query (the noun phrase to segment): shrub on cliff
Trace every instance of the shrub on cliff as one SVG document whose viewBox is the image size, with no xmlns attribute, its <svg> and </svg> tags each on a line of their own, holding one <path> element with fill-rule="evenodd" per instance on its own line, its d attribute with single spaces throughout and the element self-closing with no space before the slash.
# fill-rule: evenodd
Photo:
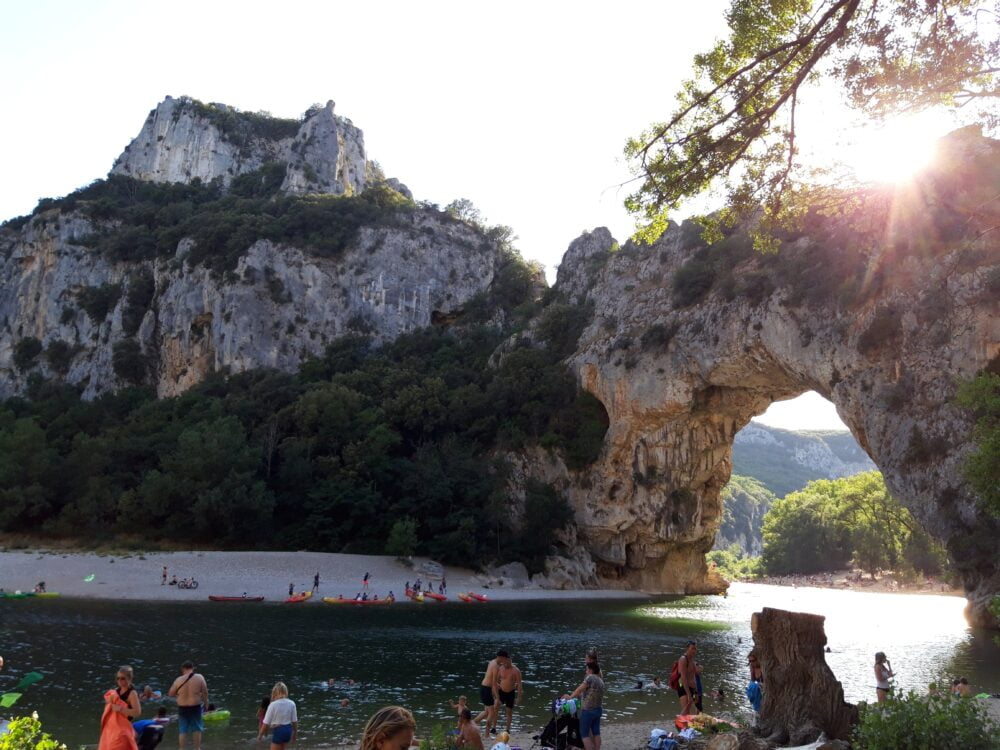
<svg viewBox="0 0 1000 750">
<path fill-rule="evenodd" d="M 984 505 L 995 515 L 1000 516 L 1000 374 L 987 372 L 960 387 L 957 398 L 958 403 L 972 411 L 976 419 L 973 435 L 977 444 L 977 449 L 967 460 L 965 467 L 966 475 Z"/>
<path fill-rule="evenodd" d="M 14 347 L 13 357 L 13 361 L 15 365 L 19 370 L 24 371 L 29 369 L 34 366 L 37 357 L 42 351 L 43 347 L 40 340 L 32 336 L 28 336 L 18 340 Z"/>
<path fill-rule="evenodd" d="M 984 704 L 977 699 L 957 697 L 950 694 L 942 694 L 922 696 L 910 691 L 905 697 L 874 704 L 860 704 L 859 722 L 852 736 L 852 745 L 861 750 L 924 750 L 930 748 L 975 748 L 979 750 L 997 750 L 1000 746 L 1000 727 L 989 719 Z"/>
</svg>

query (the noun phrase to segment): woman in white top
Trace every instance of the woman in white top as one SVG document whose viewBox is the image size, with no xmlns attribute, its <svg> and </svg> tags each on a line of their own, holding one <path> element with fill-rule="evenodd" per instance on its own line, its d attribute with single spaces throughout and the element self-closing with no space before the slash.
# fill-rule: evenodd
<svg viewBox="0 0 1000 750">
<path fill-rule="evenodd" d="M 271 701 L 268 706 L 258 732 L 258 742 L 268 730 L 272 733 L 270 750 L 284 750 L 286 744 L 295 740 L 297 732 L 297 712 L 295 703 L 288 698 L 289 693 L 286 685 L 282 682 L 277 682 L 271 692 Z"/>
<path fill-rule="evenodd" d="M 876 685 L 877 701 L 880 703 L 885 701 L 891 688 L 890 679 L 894 674 L 887 658 L 884 652 L 876 652 L 875 659 L 874 671 L 876 679 Z"/>
</svg>

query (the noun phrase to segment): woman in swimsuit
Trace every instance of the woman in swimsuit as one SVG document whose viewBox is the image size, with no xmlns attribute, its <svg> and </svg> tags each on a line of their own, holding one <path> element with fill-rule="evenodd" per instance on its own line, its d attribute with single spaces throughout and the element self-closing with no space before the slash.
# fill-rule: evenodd
<svg viewBox="0 0 1000 750">
<path fill-rule="evenodd" d="M 891 686 L 889 681 L 894 675 L 888 660 L 884 652 L 876 652 L 875 659 L 874 671 L 876 679 L 876 685 L 877 701 L 880 703 L 885 701 L 888 696 Z"/>
</svg>

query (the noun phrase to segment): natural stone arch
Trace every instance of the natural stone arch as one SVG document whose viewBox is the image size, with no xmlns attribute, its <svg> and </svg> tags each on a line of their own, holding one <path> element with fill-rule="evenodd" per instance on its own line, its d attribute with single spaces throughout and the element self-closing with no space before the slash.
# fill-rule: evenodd
<svg viewBox="0 0 1000 750">
<path fill-rule="evenodd" d="M 602 457 L 589 472 L 566 483 L 576 513 L 579 538 L 595 560 L 602 583 L 659 591 L 696 592 L 713 588 L 703 563 L 722 518 L 719 493 L 731 473 L 731 445 L 736 433 L 772 402 L 813 390 L 834 403 L 856 439 L 883 472 L 888 487 L 932 535 L 945 542 L 965 583 L 973 622 L 994 624 L 984 606 L 1000 589 L 999 522 L 981 513 L 960 469 L 970 449 L 970 416 L 952 403 L 957 382 L 1000 364 L 1000 296 L 996 291 L 1000 262 L 995 226 L 1000 219 L 1000 143 L 963 130 L 944 140 L 935 166 L 912 188 L 874 195 L 837 218 L 814 217 L 806 230 L 790 238 L 777 259 L 754 254 L 736 235 L 710 250 L 698 250 L 696 232 L 675 225 L 653 246 L 626 245 L 621 251 L 605 228 L 584 235 L 569 246 L 555 288 L 573 303 L 593 305 L 593 317 L 571 359 L 583 386 L 603 402 L 611 419 Z"/>
</svg>

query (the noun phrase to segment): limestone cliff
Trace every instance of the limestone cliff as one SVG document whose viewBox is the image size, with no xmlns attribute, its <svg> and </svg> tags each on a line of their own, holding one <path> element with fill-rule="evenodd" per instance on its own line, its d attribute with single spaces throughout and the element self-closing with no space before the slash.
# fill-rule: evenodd
<svg viewBox="0 0 1000 750">
<path fill-rule="evenodd" d="M 974 621 L 989 622 L 984 605 L 1000 588 L 999 522 L 980 512 L 960 468 L 971 447 L 970 416 L 952 403 L 957 382 L 1000 364 L 1000 256 L 995 228 L 1000 217 L 1000 144 L 963 130 L 942 142 L 937 162 L 912 187 L 874 194 L 832 216 L 812 215 L 776 258 L 757 255 L 739 233 L 708 249 L 690 227 L 673 226 L 654 246 L 618 245 L 604 228 L 585 234 L 571 245 L 560 267 L 555 290 L 593 316 L 571 358 L 583 386 L 602 401 L 611 419 L 602 457 L 593 468 L 564 483 L 575 508 L 580 541 L 597 561 L 600 581 L 656 591 L 698 591 L 706 587 L 703 553 L 709 550 L 721 520 L 720 490 L 731 474 L 731 448 L 736 433 L 771 403 L 812 389 L 831 400 L 857 440 L 884 473 L 888 486 L 934 536 L 945 541 L 966 585 Z"/>
<path fill-rule="evenodd" d="M 368 170 L 362 132 L 347 119 L 334 115 L 334 102 L 308 110 L 302 121 L 279 119 L 263 113 L 246 113 L 219 103 L 205 104 L 187 97 L 174 98 L 168 96 L 148 116 L 139 134 L 117 159 L 111 172 L 146 181 L 191 183 L 195 178 L 207 183 L 218 178 L 227 186 L 236 176 L 257 170 L 265 164 L 275 162 L 285 165 L 284 192 L 294 194 L 321 193 L 356 193 L 364 188 Z"/>
<path fill-rule="evenodd" d="M 152 113 L 111 171 L 123 184 L 108 182 L 97 200 L 85 191 L 0 227 L 0 398 L 22 392 L 31 376 L 55 377 L 79 386 L 88 398 L 133 382 L 153 383 L 162 397 L 179 393 L 213 372 L 237 372 L 262 366 L 294 371 L 305 357 L 320 353 L 335 337 L 354 332 L 382 341 L 453 316 L 474 296 L 488 288 L 504 256 L 478 229 L 436 210 L 414 206 L 404 185 L 390 179 L 379 188 L 404 210 L 381 209 L 377 199 L 359 206 L 351 195 L 365 189 L 368 172 L 361 131 L 333 113 L 333 103 L 309 110 L 301 123 L 242 113 L 225 106 L 167 97 Z M 274 163 L 285 165 L 279 188 L 245 213 L 235 213 L 218 187 Z M 184 232 L 193 225 L 176 224 L 177 237 L 162 235 L 172 216 L 193 214 L 208 201 L 219 209 L 205 219 L 215 222 L 204 242 L 234 245 L 236 257 L 221 263 Z M 118 188 L 127 192 L 123 206 L 140 203 L 136 180 L 145 183 L 186 183 L 192 192 L 178 196 L 166 192 L 142 205 L 155 219 L 112 208 Z M 263 212 L 301 209 L 290 224 L 310 226 L 302 241 L 282 241 L 260 224 Z M 330 236 L 340 237 L 334 249 L 316 252 L 307 238 L 328 243 Z M 340 194 L 335 198 L 277 199 L 288 194 Z M 100 251 L 102 238 L 117 242 L 115 252 Z"/>
</svg>

